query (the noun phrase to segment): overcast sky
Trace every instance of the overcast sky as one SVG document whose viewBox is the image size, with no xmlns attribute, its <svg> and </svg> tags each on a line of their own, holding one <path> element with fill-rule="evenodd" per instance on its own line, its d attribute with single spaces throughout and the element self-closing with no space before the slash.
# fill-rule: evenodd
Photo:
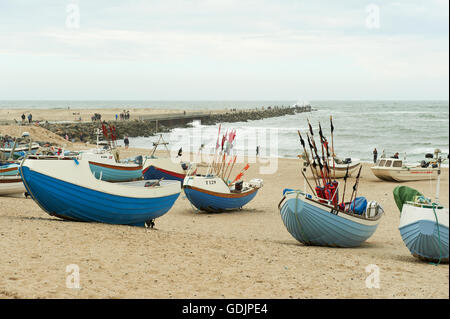
<svg viewBox="0 0 450 319">
<path fill-rule="evenodd" d="M 449 0 L 370 1 L 354 0 L 341 1 L 259 0 L 121 0 L 0 0 L 0 100 L 15 99 L 50 99 L 217 100 L 289 100 L 348 99 L 448 99 L 449 73 Z"/>
</svg>

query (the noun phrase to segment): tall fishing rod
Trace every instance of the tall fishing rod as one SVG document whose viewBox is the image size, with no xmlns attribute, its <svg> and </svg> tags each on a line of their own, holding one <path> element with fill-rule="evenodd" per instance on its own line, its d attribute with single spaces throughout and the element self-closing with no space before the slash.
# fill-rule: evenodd
<svg viewBox="0 0 450 319">
<path fill-rule="evenodd" d="M 313 129 L 311 124 L 308 118 L 307 120 L 308 124 L 310 133 L 311 135 L 310 137 L 314 151 L 315 151 L 316 157 L 320 165 L 319 165 L 323 181 L 324 181 L 323 185 L 325 186 L 326 183 L 325 183 L 324 179 L 323 166 L 324 165 L 320 164 L 320 158 L 318 153 L 316 144 L 315 142 Z"/>
<path fill-rule="evenodd" d="M 335 174 L 335 161 L 334 144 L 334 140 L 333 136 L 334 128 L 332 120 L 332 116 L 330 114 L 330 121 L 331 133 L 332 147 L 332 151 L 333 169 L 333 177 L 334 181 L 336 179 Z"/>
<path fill-rule="evenodd" d="M 323 134 L 320 122 L 319 123 L 319 134 L 322 147 L 322 159 L 324 163 L 325 169 L 326 167 L 327 176 L 326 176 L 329 183 L 331 183 L 330 171 L 329 166 L 329 155 L 328 143 L 324 135 Z M 326 155 L 326 160 L 325 157 L 325 153 Z M 325 152 L 324 150 L 325 148 Z"/>
<path fill-rule="evenodd" d="M 346 173 L 344 177 L 344 187 L 342 200 L 343 208 L 344 208 L 343 211 L 345 208 L 345 193 L 347 181 L 348 176 L 349 164 L 347 164 Z"/>
<path fill-rule="evenodd" d="M 359 180 L 362 167 L 362 165 L 361 164 L 357 175 L 356 178 L 355 185 L 354 183 L 352 194 L 350 200 L 350 209 L 353 199 L 353 194 L 355 194 L 355 199 L 356 201 L 357 189 L 359 185 Z M 354 203 L 353 208 L 353 212 L 354 212 L 356 204 L 357 203 Z"/>
<path fill-rule="evenodd" d="M 318 171 L 317 173 L 317 169 L 318 163 L 317 165 L 316 160 L 314 154 L 313 147 L 311 143 L 309 134 L 307 132 L 307 139 L 309 147 L 311 152 L 312 164 L 313 170 L 314 168 L 315 175 L 314 175 L 317 179 L 317 186 L 320 186 L 320 179 Z"/>
<path fill-rule="evenodd" d="M 318 186 L 316 178 L 316 174 L 315 176 L 314 171 L 311 163 L 309 159 L 309 156 L 306 149 L 305 143 L 301 135 L 300 130 L 298 130 L 298 133 L 300 140 L 302 146 L 305 154 L 307 165 L 310 166 L 311 171 L 315 182 L 316 186 Z"/>
<path fill-rule="evenodd" d="M 310 142 L 313 148 L 315 155 L 315 159 L 317 160 L 319 167 L 321 175 L 323 186 L 327 185 L 326 184 L 326 183 L 323 170 L 324 170 L 324 166 L 322 164 L 320 160 L 320 157 L 318 153 L 317 148 L 314 141 L 313 137 L 312 137 L 308 135 L 308 139 L 312 140 Z M 311 126 L 310 125 L 310 130 L 312 130 Z"/>
</svg>

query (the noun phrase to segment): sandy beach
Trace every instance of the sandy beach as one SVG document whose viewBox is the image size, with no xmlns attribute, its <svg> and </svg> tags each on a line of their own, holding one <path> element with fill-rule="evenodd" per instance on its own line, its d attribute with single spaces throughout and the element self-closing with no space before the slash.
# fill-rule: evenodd
<svg viewBox="0 0 450 319">
<path fill-rule="evenodd" d="M 370 171 L 370 164 L 364 164 L 359 193 L 376 200 L 383 206 L 385 213 L 375 234 L 359 248 L 348 249 L 305 246 L 296 241 L 285 229 L 277 208 L 284 188 L 304 188 L 298 160 L 279 159 L 277 174 L 259 175 L 259 163 L 252 164 L 246 175 L 247 179 L 258 177 L 264 179 L 264 186 L 253 201 L 241 211 L 213 214 L 196 212 L 182 193 L 171 210 L 157 221 L 154 229 L 93 223 L 70 222 L 49 216 L 30 199 L 7 197 L 0 197 L 0 298 L 364 298 L 449 298 L 449 264 L 436 266 L 414 258 L 403 243 L 398 229 L 399 213 L 393 199 L 392 190 L 399 184 L 380 181 Z M 66 288 L 66 265 L 77 264 L 80 270 L 80 289 Z M 380 288 L 366 288 L 366 279 L 370 274 L 364 269 L 372 263 L 380 268 Z M 436 180 L 401 184 L 413 187 L 434 199 Z M 441 182 L 441 203 L 448 207 L 448 169 L 444 167 Z M 122 157 L 141 154 L 149 150 L 129 149 L 122 151 Z M 350 185 L 354 184 L 354 178 L 349 178 Z"/>
</svg>

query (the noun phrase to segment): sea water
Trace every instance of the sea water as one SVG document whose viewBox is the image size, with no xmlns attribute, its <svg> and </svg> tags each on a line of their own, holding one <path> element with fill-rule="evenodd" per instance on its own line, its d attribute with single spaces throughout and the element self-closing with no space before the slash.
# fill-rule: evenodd
<svg viewBox="0 0 450 319">
<path fill-rule="evenodd" d="M 364 161 L 372 161 L 374 147 L 378 152 L 378 157 L 384 151 L 387 156 L 391 156 L 398 151 L 402 159 L 405 155 L 409 162 L 417 162 L 423 159 L 426 153 L 433 153 L 436 147 L 445 153 L 449 153 L 449 101 L 308 101 L 316 111 L 254 121 L 231 123 L 222 123 L 221 134 L 236 128 L 236 141 L 232 151 L 239 155 L 255 155 L 256 145 L 260 145 L 260 155 L 293 158 L 302 152 L 297 130 L 306 136 L 308 130 L 307 119 L 311 122 L 317 143 L 319 143 L 318 134 L 318 124 L 321 124 L 323 131 L 331 147 L 330 122 L 330 114 L 333 118 L 334 131 L 333 139 L 336 156 L 358 158 Z M 285 101 L 0 101 L 0 108 L 122 108 L 127 109 L 138 108 L 177 109 L 183 110 L 202 109 L 241 109 L 293 105 L 296 101 L 283 100 Z M 203 152 L 213 152 L 217 141 L 218 125 L 206 126 L 196 123 L 192 127 L 176 129 L 163 135 L 171 144 L 171 148 L 177 150 L 182 146 L 184 151 L 197 151 L 203 143 Z M 138 138 L 130 138 L 130 146 L 150 149 L 156 137 Z"/>
</svg>

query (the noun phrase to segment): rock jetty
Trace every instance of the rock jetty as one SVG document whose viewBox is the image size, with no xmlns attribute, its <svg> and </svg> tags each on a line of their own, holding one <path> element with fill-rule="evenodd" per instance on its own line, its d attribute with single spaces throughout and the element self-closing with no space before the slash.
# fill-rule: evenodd
<svg viewBox="0 0 450 319">
<path fill-rule="evenodd" d="M 300 106 L 295 106 L 286 107 L 268 107 L 242 110 L 234 109 L 221 113 L 201 113 L 194 115 L 181 114 L 165 118 L 163 117 L 147 118 L 139 120 L 129 120 L 109 121 L 108 124 L 116 126 L 117 139 L 122 139 L 126 136 L 131 137 L 136 137 L 141 136 L 146 137 L 151 136 L 161 132 L 168 132 L 174 128 L 187 127 L 195 120 L 201 120 L 202 124 L 207 125 L 214 125 L 218 123 L 233 122 L 244 122 L 252 120 L 259 120 L 267 118 L 278 117 L 298 113 L 314 111 L 310 105 Z M 40 126 L 62 137 L 68 137 L 70 141 L 77 142 L 88 142 L 95 143 L 97 129 L 101 129 L 101 121 L 93 121 L 91 122 L 49 123 L 51 122 L 40 123 Z"/>
</svg>

